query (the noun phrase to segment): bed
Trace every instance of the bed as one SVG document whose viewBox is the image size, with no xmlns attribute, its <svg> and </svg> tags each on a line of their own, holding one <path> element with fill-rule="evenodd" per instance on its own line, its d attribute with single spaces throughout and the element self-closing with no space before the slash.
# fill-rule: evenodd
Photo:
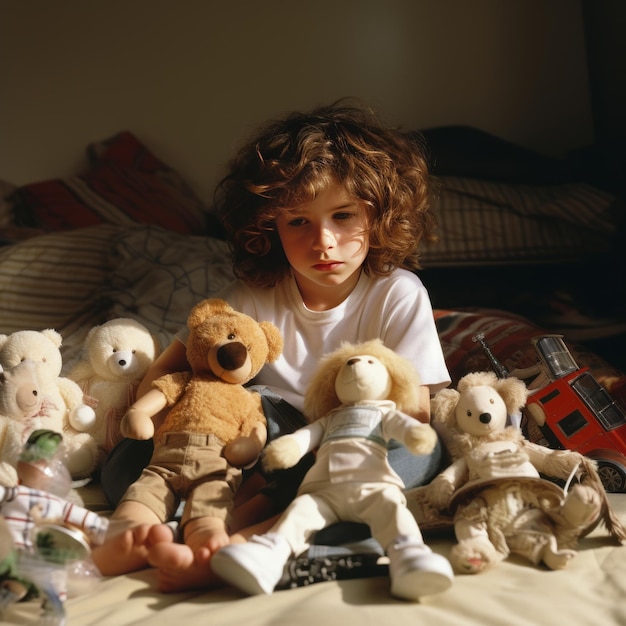
<svg viewBox="0 0 626 626">
<path fill-rule="evenodd" d="M 146 325 L 164 347 L 184 322 L 193 303 L 221 289 L 233 276 L 219 224 L 186 184 L 182 176 L 160 160 L 131 132 L 122 132 L 107 140 L 87 146 L 91 167 L 77 176 L 17 186 L 3 180 L 0 210 L 0 334 L 25 329 L 56 328 L 62 335 L 65 370 L 79 357 L 82 343 L 90 327 L 115 317 L 132 317 Z M 509 369 L 526 367 L 537 361 L 530 341 L 547 329 L 525 315 L 529 301 L 535 310 L 573 266 L 615 262 L 615 245 L 623 210 L 616 196 L 574 179 L 569 170 L 470 128 L 445 128 L 423 133 L 433 152 L 433 166 L 441 184 L 436 210 L 440 225 L 441 244 L 425 249 L 423 277 L 432 293 L 437 325 L 454 384 L 467 371 L 490 369 L 490 360 L 473 336 L 482 332 L 500 361 Z M 370 575 L 281 590 L 268 597 L 245 597 L 228 586 L 201 592 L 161 594 L 154 591 L 155 575 L 152 569 L 107 579 L 66 602 L 68 625 L 179 624 L 255 625 L 422 623 L 443 626 L 553 624 L 620 626 L 626 623 L 626 548 L 614 542 L 600 525 L 581 541 L 579 554 L 566 570 L 552 572 L 512 559 L 478 576 L 458 576 L 451 590 L 415 604 L 392 600 L 383 568 Z M 588 367 L 601 382 L 622 380 L 622 369 L 566 335 L 565 339 L 579 365 Z M 79 489 L 86 506 L 107 515 L 111 509 L 95 480 Z M 453 544 L 450 528 L 434 525 L 424 530 L 431 547 L 445 555 Z M 37 623 L 37 607 L 29 603 L 12 606 L 4 623 Z M 608 498 L 622 522 L 626 524 L 626 493 L 611 493 Z M 534 277 L 540 267 L 542 279 L 518 283 L 501 277 L 529 271 Z M 454 280 L 455 275 L 470 271 L 472 279 Z M 500 282 L 494 288 L 494 267 Z M 494 307 L 494 290 L 500 296 Z"/>
</svg>

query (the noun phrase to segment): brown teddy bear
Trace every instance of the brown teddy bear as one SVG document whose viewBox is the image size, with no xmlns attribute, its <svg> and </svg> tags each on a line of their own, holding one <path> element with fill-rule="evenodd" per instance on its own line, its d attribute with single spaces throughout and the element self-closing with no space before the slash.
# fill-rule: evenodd
<svg viewBox="0 0 626 626">
<path fill-rule="evenodd" d="M 591 530 L 603 518 L 611 534 L 621 540 L 626 538 L 624 530 L 612 512 L 593 462 L 575 451 L 550 449 L 526 440 L 518 428 L 507 425 L 507 418 L 519 412 L 526 402 L 528 392 L 524 382 L 514 377 L 501 379 L 491 372 L 473 372 L 461 378 L 456 389 L 446 389 L 437 393 L 431 403 L 433 426 L 439 431 L 451 454 L 452 463 L 431 482 L 427 489 L 431 503 L 439 510 L 448 510 L 452 513 L 457 543 L 451 551 L 450 560 L 459 573 L 478 573 L 515 553 L 526 558 L 536 565 L 542 563 L 550 569 L 563 569 L 575 555 L 579 538 Z M 565 489 L 542 477 L 547 476 L 565 483 Z M 583 479 L 570 488 L 569 483 L 575 475 Z"/>
<path fill-rule="evenodd" d="M 282 352 L 282 338 L 277 328 L 269 322 L 258 322 L 243 313 L 236 311 L 221 299 L 207 299 L 196 305 L 190 313 L 187 324 L 190 329 L 185 351 L 192 371 L 169 374 L 153 381 L 153 388 L 132 405 L 121 421 L 121 432 L 126 437 L 145 440 L 154 437 L 155 449 L 148 468 L 128 490 L 124 498 L 144 505 L 163 521 L 171 520 L 181 500 L 186 500 L 181 522 L 185 538 L 195 531 L 186 531 L 186 523 L 194 519 L 193 529 L 201 525 L 224 531 L 233 505 L 232 498 L 241 480 L 241 468 L 255 461 L 264 446 L 267 435 L 266 423 L 259 394 L 248 390 L 243 386 L 259 372 L 265 363 L 275 361 Z M 169 410 L 160 426 L 156 430 L 152 418 L 167 406 Z M 183 464 L 193 456 L 196 470 L 190 475 L 190 462 Z"/>
</svg>

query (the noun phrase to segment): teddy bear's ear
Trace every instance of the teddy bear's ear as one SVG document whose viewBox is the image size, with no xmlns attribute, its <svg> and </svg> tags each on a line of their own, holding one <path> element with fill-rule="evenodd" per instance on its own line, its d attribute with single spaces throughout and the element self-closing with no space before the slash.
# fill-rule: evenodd
<svg viewBox="0 0 626 626">
<path fill-rule="evenodd" d="M 459 392 L 462 393 L 472 386 L 482 386 L 484 385 L 496 387 L 498 380 L 499 380 L 495 373 L 490 371 L 480 371 L 478 372 L 471 372 L 463 376 L 458 382 L 456 387 Z"/>
<path fill-rule="evenodd" d="M 188 328 L 195 328 L 209 318 L 215 315 L 217 315 L 226 311 L 231 311 L 232 307 L 224 300 L 217 298 L 209 298 L 200 302 L 193 307 L 187 321 Z"/>
<path fill-rule="evenodd" d="M 276 326 L 270 322 L 264 321 L 259 323 L 259 325 L 266 337 L 268 345 L 268 351 L 267 362 L 273 362 L 279 357 L 282 352 L 283 346 L 283 338 L 280 332 Z"/>
<path fill-rule="evenodd" d="M 85 342 L 89 342 L 98 331 L 101 327 L 100 325 L 96 325 L 90 329 L 86 337 Z"/>
<path fill-rule="evenodd" d="M 55 347 L 60 348 L 62 344 L 62 337 L 60 333 L 53 329 L 45 329 L 41 331 L 41 334 L 50 340 L 55 346 Z"/>
<path fill-rule="evenodd" d="M 529 393 L 528 389 L 523 381 L 514 377 L 503 379 L 499 379 L 494 386 L 497 391 L 504 401 L 507 411 L 510 415 L 515 413 L 525 406 Z"/>
<path fill-rule="evenodd" d="M 436 393 L 431 399 L 431 415 L 433 422 L 437 422 L 441 424 L 456 424 L 455 410 L 461 394 L 455 389 L 445 388 Z"/>
</svg>

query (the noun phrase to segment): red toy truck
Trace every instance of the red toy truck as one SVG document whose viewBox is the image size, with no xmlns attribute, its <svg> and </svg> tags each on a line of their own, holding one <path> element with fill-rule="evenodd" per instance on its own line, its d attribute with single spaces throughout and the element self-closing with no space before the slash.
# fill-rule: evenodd
<svg viewBox="0 0 626 626">
<path fill-rule="evenodd" d="M 626 416 L 604 387 L 599 384 L 587 368 L 579 368 L 560 335 L 544 335 L 533 340 L 540 359 L 542 371 L 550 381 L 528 397 L 527 410 L 540 428 L 551 447 L 575 450 L 597 462 L 599 474 L 607 492 L 626 492 Z"/>
</svg>

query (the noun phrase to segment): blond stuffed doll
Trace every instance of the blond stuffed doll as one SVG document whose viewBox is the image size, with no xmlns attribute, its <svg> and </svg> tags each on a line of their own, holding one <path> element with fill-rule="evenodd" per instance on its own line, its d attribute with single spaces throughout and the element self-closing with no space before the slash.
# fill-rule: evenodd
<svg viewBox="0 0 626 626">
<path fill-rule="evenodd" d="M 452 584 L 453 574 L 449 561 L 426 546 L 414 517 L 406 507 L 402 481 L 389 465 L 387 458 L 387 443 L 392 438 L 402 443 L 414 454 L 427 454 L 435 447 L 436 433 L 429 425 L 421 423 L 406 413 L 416 413 L 419 408 L 419 377 L 411 363 L 384 346 L 379 339 L 359 344 L 345 344 L 322 360 L 305 396 L 305 412 L 310 424 L 269 444 L 265 450 L 264 463 L 268 470 L 291 467 L 310 451 L 318 447 L 315 463 L 305 477 L 294 500 L 267 534 L 253 537 L 247 544 L 225 546 L 212 557 L 212 568 L 222 578 L 250 594 L 271 593 L 279 582 L 288 559 L 305 551 L 315 532 L 339 521 L 365 522 L 388 556 L 392 596 L 413 601 L 423 596 L 442 592 Z"/>
</svg>

